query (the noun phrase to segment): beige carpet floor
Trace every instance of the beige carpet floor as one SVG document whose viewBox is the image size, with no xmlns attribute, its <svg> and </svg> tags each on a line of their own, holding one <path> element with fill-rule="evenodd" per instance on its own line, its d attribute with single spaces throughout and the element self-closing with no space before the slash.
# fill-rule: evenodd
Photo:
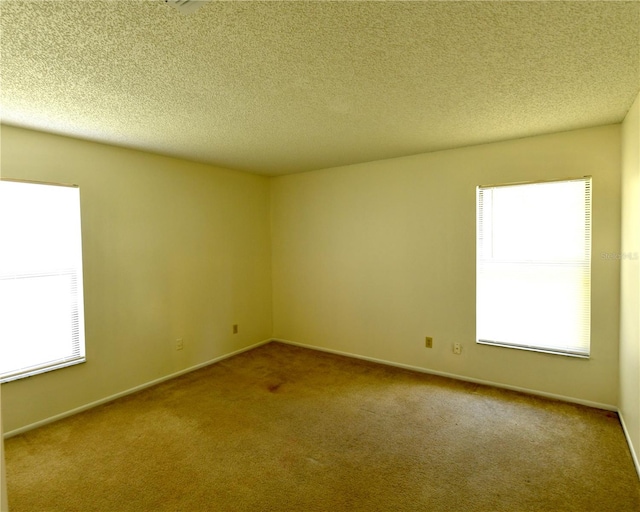
<svg viewBox="0 0 640 512">
<path fill-rule="evenodd" d="M 71 511 L 297 511 L 470 511 L 631 512 L 640 510 L 640 486 L 617 414 L 369 363 L 277 343 L 273 343 L 80 414 L 12 438 L 6 444 L 10 512 Z"/>
</svg>

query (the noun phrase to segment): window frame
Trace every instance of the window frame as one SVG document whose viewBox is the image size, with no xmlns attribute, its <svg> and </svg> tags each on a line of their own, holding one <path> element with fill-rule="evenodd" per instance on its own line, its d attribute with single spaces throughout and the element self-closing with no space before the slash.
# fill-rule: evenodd
<svg viewBox="0 0 640 512">
<path fill-rule="evenodd" d="M 45 360 L 7 370 L 0 374 L 0 383 L 5 383 L 72 366 L 86 362 L 86 347 L 84 313 L 83 255 L 82 238 L 82 212 L 80 190 L 79 185 L 10 178 L 2 177 L 0 181 L 1 186 L 3 182 L 52 187 L 61 187 L 77 189 L 77 196 L 73 198 L 75 204 L 69 207 L 74 209 L 73 221 L 78 224 L 73 226 L 74 250 L 73 264 L 68 268 L 54 268 L 50 271 L 20 272 L 0 272 L 4 277 L 0 282 L 5 279 L 38 278 L 64 278 L 68 276 L 68 284 L 70 288 L 68 299 L 71 325 L 70 330 L 71 338 L 65 346 L 71 348 L 70 353 L 57 356 L 49 360 Z"/>
<path fill-rule="evenodd" d="M 592 294 L 591 290 L 592 254 L 592 209 L 593 181 L 592 176 L 516 182 L 490 185 L 480 185 L 476 187 L 476 331 L 475 336 L 477 344 L 482 345 L 516 349 L 584 359 L 589 359 L 591 354 L 591 306 Z M 586 302 L 586 311 L 581 322 L 581 326 L 586 335 L 585 350 L 576 349 L 572 350 L 552 347 L 548 344 L 544 345 L 526 344 L 484 339 L 480 336 L 480 306 L 481 297 L 480 284 L 481 262 L 491 261 L 482 257 L 482 240 L 484 233 L 481 227 L 484 204 L 482 204 L 481 192 L 492 189 L 542 184 L 565 183 L 570 182 L 584 182 L 584 258 L 582 266 L 586 268 L 587 281 L 582 287 L 582 308 Z M 580 264 L 574 266 L 579 269 Z"/>
</svg>

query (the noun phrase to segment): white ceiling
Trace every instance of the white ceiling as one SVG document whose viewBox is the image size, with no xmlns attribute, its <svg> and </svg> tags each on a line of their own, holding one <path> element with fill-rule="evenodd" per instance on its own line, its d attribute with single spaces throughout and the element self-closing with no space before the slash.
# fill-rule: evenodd
<svg viewBox="0 0 640 512">
<path fill-rule="evenodd" d="M 621 122 L 640 88 L 640 2 L 408 1 L 345 2 L 212 1 L 188 16 L 158 0 L 2 0 L 0 4 L 1 42 L 1 116 L 4 123 L 96 140 L 263 174 L 278 175 L 546 133 Z"/>
</svg>

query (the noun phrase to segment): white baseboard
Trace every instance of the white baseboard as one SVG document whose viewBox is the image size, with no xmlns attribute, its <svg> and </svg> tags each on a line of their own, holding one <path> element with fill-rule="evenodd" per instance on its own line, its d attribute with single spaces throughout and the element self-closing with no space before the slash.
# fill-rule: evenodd
<svg viewBox="0 0 640 512">
<path fill-rule="evenodd" d="M 401 368 L 423 373 L 435 375 L 473 383 L 495 387 L 553 399 L 587 406 L 610 411 L 618 412 L 617 407 L 613 405 L 600 403 L 567 396 L 561 395 L 510 385 L 443 372 L 405 364 L 374 358 L 353 353 L 345 352 L 301 343 L 288 340 L 274 338 L 272 341 L 280 342 L 286 344 L 298 346 L 305 348 L 368 361 Z"/>
<path fill-rule="evenodd" d="M 50 417 L 5 433 L 3 437 L 6 439 L 70 416 L 142 390 L 163 382 L 210 365 L 220 361 L 263 345 L 272 341 L 272 339 L 267 339 L 262 341 L 235 351 L 179 371 L 159 378 L 134 387 L 70 410 Z"/>
<path fill-rule="evenodd" d="M 618 414 L 627 443 L 629 447 L 634 464 L 636 471 L 640 480 L 640 462 L 636 451 L 626 426 L 622 412 L 618 410 Z"/>
</svg>

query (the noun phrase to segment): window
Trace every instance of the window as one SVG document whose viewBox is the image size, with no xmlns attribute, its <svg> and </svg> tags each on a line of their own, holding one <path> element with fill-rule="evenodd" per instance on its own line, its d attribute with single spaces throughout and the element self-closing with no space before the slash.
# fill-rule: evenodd
<svg viewBox="0 0 640 512">
<path fill-rule="evenodd" d="M 0 383 L 80 363 L 85 361 L 80 211 L 80 200 L 78 187 L 2 180 L 0 184 L 0 327 Z"/>
<path fill-rule="evenodd" d="M 591 177 L 578 179 L 497 186 L 477 187 L 477 273 L 476 277 L 477 311 L 477 343 L 584 357 L 588 357 L 590 350 L 590 273 L 591 251 Z"/>
</svg>

